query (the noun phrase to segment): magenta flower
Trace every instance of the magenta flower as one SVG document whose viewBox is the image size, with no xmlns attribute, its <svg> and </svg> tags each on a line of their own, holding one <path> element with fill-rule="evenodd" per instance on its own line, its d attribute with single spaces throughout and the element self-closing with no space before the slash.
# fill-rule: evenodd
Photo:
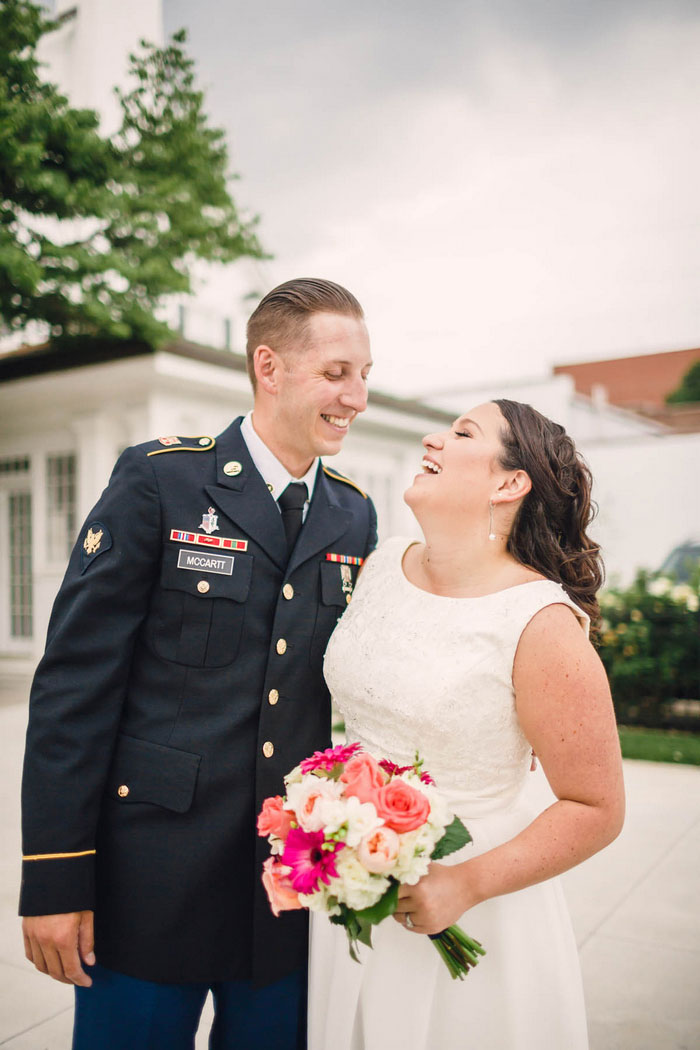
<svg viewBox="0 0 700 1050">
<path fill-rule="evenodd" d="M 381 759 L 379 762 L 380 767 L 391 777 L 398 776 L 408 771 L 418 772 L 414 764 L 404 766 L 400 766 L 393 762 L 387 759 Z M 420 780 L 424 783 L 431 785 L 435 785 L 435 781 L 427 771 L 423 771 L 419 773 Z"/>
<path fill-rule="evenodd" d="M 331 877 L 337 877 L 336 853 L 345 846 L 343 842 L 324 842 L 324 831 L 306 832 L 300 829 L 292 829 L 288 834 L 281 860 L 283 864 L 290 868 L 289 879 L 294 889 L 298 892 L 306 894 L 314 892 L 318 889 L 320 881 L 328 885 Z"/>
<path fill-rule="evenodd" d="M 317 751 L 310 757 L 302 761 L 300 765 L 301 773 L 305 775 L 318 769 L 322 769 L 330 772 L 338 764 L 344 764 L 358 752 L 363 749 L 358 742 L 348 745 L 341 745 L 322 751 Z"/>
</svg>

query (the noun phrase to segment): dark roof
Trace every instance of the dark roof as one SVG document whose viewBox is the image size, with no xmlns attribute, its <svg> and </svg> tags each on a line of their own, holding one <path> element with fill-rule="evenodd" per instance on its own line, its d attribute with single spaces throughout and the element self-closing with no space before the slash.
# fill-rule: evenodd
<svg viewBox="0 0 700 1050">
<path fill-rule="evenodd" d="M 152 355 L 158 351 L 146 344 L 104 340 L 98 341 L 67 343 L 54 346 L 48 343 L 32 346 L 24 345 L 15 350 L 0 354 L 0 382 L 69 370 L 124 359 Z M 243 373 L 247 370 L 245 354 L 218 349 L 181 339 L 177 339 L 159 349 L 165 352 Z M 371 405 L 412 415 L 418 415 L 439 423 L 450 423 L 454 417 L 453 413 L 427 405 L 417 399 L 404 399 L 377 391 L 369 391 L 369 401 Z"/>
</svg>

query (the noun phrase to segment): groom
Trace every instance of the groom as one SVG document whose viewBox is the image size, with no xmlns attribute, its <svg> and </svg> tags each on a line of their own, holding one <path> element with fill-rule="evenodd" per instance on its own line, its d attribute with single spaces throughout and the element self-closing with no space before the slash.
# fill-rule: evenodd
<svg viewBox="0 0 700 1050">
<path fill-rule="evenodd" d="M 260 881 L 266 847 L 254 829 L 263 798 L 283 792 L 282 776 L 304 757 L 330 742 L 330 702 L 322 676 L 322 656 L 330 634 L 350 599 L 359 565 L 376 544 L 376 515 L 368 496 L 318 459 L 339 452 L 353 418 L 366 408 L 370 350 L 362 309 L 352 294 L 328 280 L 293 280 L 276 288 L 263 299 L 248 322 L 248 369 L 254 392 L 253 413 L 235 421 L 217 438 L 168 436 L 125 450 L 107 487 L 83 526 L 53 610 L 45 653 L 32 687 L 23 784 L 23 875 L 20 907 L 27 956 L 39 970 L 76 987 L 75 1050 L 190 1050 L 204 1000 L 211 988 L 215 1006 L 212 1048 L 295 1050 L 302 1045 L 305 1015 L 306 913 L 272 916 Z"/>
</svg>

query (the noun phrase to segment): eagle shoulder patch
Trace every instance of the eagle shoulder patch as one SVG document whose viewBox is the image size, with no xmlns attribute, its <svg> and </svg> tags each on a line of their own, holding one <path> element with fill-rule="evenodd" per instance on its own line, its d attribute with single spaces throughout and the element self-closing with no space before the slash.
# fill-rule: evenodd
<svg viewBox="0 0 700 1050">
<path fill-rule="evenodd" d="M 112 538 L 108 528 L 103 522 L 93 521 L 86 528 L 83 535 L 81 547 L 81 574 L 85 572 L 88 567 L 99 555 L 104 553 L 112 547 Z"/>
</svg>

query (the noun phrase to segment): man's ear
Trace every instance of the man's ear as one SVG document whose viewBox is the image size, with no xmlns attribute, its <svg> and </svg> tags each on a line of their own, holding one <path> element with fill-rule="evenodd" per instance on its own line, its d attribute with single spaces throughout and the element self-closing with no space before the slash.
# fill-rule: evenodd
<svg viewBox="0 0 700 1050">
<path fill-rule="evenodd" d="M 253 357 L 254 370 L 258 386 L 267 392 L 273 394 L 277 392 L 277 374 L 280 364 L 277 353 L 265 344 L 256 347 Z"/>
<path fill-rule="evenodd" d="M 497 495 L 494 499 L 494 503 L 511 503 L 522 499 L 531 491 L 532 483 L 528 474 L 523 469 L 519 469 L 509 474 L 499 486 L 497 491 Z"/>
</svg>

